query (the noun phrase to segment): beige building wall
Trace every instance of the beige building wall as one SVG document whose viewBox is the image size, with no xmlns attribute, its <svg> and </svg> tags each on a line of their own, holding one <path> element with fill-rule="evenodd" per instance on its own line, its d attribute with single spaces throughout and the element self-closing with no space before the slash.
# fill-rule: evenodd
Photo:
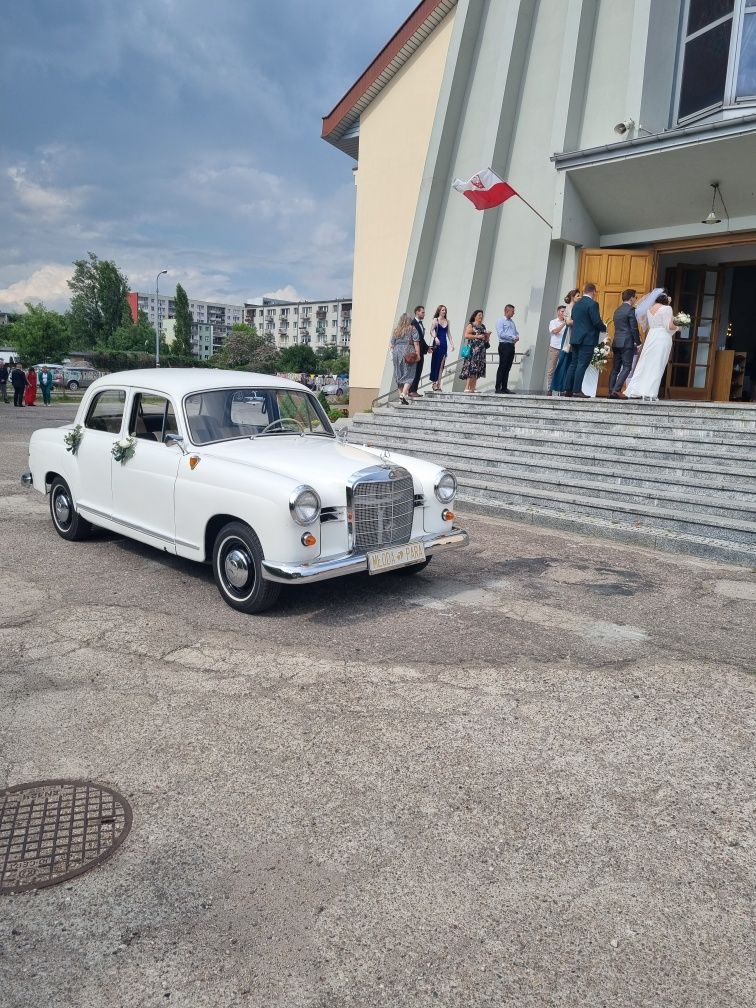
<svg viewBox="0 0 756 1008">
<path fill-rule="evenodd" d="M 397 300 L 402 282 L 425 164 L 454 18 L 452 12 L 362 115 L 360 122 L 360 151 L 356 201 L 352 334 L 350 361 L 350 413 L 366 409 L 378 393 L 378 383 L 383 373 L 391 330 L 397 314 Z"/>
</svg>

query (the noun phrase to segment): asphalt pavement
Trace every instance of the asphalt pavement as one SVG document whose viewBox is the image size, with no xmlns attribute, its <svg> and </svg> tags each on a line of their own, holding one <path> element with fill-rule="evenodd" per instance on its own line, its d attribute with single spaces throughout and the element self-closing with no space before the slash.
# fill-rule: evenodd
<svg viewBox="0 0 756 1008">
<path fill-rule="evenodd" d="M 461 516 L 472 537 L 469 548 L 438 557 L 418 576 L 353 577 L 285 591 L 278 609 L 255 617 L 238 614 L 222 603 L 208 569 L 103 531 L 82 543 L 67 543 L 54 534 L 44 497 L 20 484 L 31 429 L 73 417 L 72 405 L 18 410 L 0 403 L 0 787 L 53 778 L 89 778 L 127 795 L 134 812 L 133 830 L 111 860 L 74 880 L 39 891 L 0 897 L 0 1002 L 8 1008 L 147 1008 L 168 1004 L 191 1008 L 371 1008 L 375 1006 L 741 1008 L 754 1004 L 754 693 L 756 578 L 751 571 L 478 516 Z"/>
</svg>

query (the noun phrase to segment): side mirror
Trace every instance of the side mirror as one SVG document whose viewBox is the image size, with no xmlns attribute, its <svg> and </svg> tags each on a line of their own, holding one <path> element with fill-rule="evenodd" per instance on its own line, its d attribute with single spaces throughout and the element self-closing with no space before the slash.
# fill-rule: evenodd
<svg viewBox="0 0 756 1008">
<path fill-rule="evenodd" d="M 164 443 L 167 446 L 178 446 L 181 450 L 182 454 L 186 453 L 184 446 L 184 440 L 182 436 L 178 434 L 172 433 L 165 436 Z"/>
</svg>

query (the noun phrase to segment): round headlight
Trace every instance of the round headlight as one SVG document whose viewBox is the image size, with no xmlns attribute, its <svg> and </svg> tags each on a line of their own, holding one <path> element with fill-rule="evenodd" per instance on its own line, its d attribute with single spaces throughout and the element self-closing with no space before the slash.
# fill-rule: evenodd
<svg viewBox="0 0 756 1008">
<path fill-rule="evenodd" d="M 289 501 L 290 511 L 293 519 L 299 524 L 305 526 L 310 524 L 318 519 L 321 508 L 321 503 L 318 493 L 310 486 L 298 486 L 292 494 Z"/>
<path fill-rule="evenodd" d="M 455 476 L 450 472 L 445 470 L 437 480 L 434 488 L 436 497 L 440 502 L 445 504 L 451 502 L 455 496 L 457 491 L 457 482 Z"/>
</svg>

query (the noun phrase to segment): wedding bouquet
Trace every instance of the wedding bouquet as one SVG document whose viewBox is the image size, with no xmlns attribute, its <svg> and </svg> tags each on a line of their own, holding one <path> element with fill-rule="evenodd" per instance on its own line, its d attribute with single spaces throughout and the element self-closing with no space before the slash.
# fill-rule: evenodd
<svg viewBox="0 0 756 1008">
<path fill-rule="evenodd" d="M 63 439 L 66 446 L 66 451 L 70 452 L 71 454 L 76 455 L 83 436 L 83 427 L 78 423 L 72 430 L 65 435 Z"/>
<path fill-rule="evenodd" d="M 609 360 L 611 353 L 611 348 L 609 343 L 605 341 L 598 344 L 594 350 L 590 365 L 600 372 Z"/>
<path fill-rule="evenodd" d="M 691 316 L 684 312 L 680 311 L 673 319 L 674 324 L 682 328 L 688 328 L 691 324 Z"/>
</svg>

